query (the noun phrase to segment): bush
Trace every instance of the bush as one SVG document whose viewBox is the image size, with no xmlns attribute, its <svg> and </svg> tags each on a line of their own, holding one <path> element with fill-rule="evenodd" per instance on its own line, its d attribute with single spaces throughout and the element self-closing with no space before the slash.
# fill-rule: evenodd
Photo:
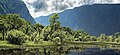
<svg viewBox="0 0 120 55">
<path fill-rule="evenodd" d="M 60 45 L 61 43 L 61 39 L 58 37 L 54 38 L 52 40 L 55 44 Z"/>
<path fill-rule="evenodd" d="M 8 42 L 10 42 L 12 44 L 17 44 L 21 45 L 21 44 L 26 42 L 28 38 L 27 34 L 26 36 L 22 31 L 14 30 L 12 30 L 8 32 L 8 40 L 7 38 Z"/>
<path fill-rule="evenodd" d="M 115 42 L 120 42 L 120 37 L 118 38 L 117 39 L 116 37 Z"/>
<path fill-rule="evenodd" d="M 39 43 L 43 43 L 43 38 L 45 37 L 39 36 L 41 35 L 37 33 L 35 38 L 34 39 L 34 43 L 38 44 Z"/>
</svg>

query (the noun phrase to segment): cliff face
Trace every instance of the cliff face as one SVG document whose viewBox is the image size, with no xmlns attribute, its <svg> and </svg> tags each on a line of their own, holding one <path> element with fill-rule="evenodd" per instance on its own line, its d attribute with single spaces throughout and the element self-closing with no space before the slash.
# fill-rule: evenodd
<svg viewBox="0 0 120 55">
<path fill-rule="evenodd" d="M 97 4 L 93 5 L 89 5 L 76 8 L 72 10 L 68 10 L 60 14 L 61 15 L 61 19 L 60 20 L 62 23 L 62 25 L 67 26 L 69 26 L 74 29 L 82 29 L 93 35 L 98 35 L 102 33 L 104 34 L 104 33 L 108 35 L 114 34 L 116 32 L 120 32 L 120 14 L 119 16 L 120 12 L 120 4 Z M 62 19 L 63 18 L 65 19 Z"/>
<path fill-rule="evenodd" d="M 32 16 L 30 15 L 28 10 L 25 4 L 22 0 L 0 0 L 0 14 L 20 14 L 20 16 L 26 20 L 30 21 L 32 24 L 35 24 L 35 22 Z"/>
</svg>

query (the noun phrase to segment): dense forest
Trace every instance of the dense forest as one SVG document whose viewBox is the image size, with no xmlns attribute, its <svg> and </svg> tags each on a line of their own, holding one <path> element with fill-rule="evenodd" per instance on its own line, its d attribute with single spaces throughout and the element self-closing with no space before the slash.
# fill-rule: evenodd
<svg viewBox="0 0 120 55">
<path fill-rule="evenodd" d="M 93 36 L 89 34 L 88 33 L 81 30 L 72 30 L 71 28 L 67 27 L 65 27 L 61 26 L 60 22 L 59 21 L 59 15 L 56 13 L 54 13 L 49 19 L 50 25 L 46 26 L 40 25 L 42 24 L 37 23 L 33 25 L 28 21 L 27 21 L 22 18 L 17 14 L 10 14 L 4 15 L 0 15 L 0 41 L 6 41 L 11 44 L 23 45 L 22 44 L 24 43 L 31 42 L 35 44 L 40 44 L 44 43 L 44 41 L 52 42 L 53 43 L 59 45 L 70 42 L 78 41 L 81 42 L 93 41 L 104 42 L 120 42 L 120 32 L 118 32 L 112 35 L 109 35 L 101 34 L 97 37 L 98 36 Z"/>
</svg>

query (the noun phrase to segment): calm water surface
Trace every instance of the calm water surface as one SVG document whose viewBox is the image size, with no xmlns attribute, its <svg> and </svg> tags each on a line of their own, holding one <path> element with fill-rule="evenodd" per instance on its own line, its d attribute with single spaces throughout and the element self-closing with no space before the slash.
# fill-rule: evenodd
<svg viewBox="0 0 120 55">
<path fill-rule="evenodd" d="M 80 45 L 75 45 L 71 44 L 73 45 L 59 46 L 48 46 L 36 47 L 32 48 L 34 47 L 19 48 L 0 48 L 0 55 L 120 55 L 120 46 L 118 45 L 86 45 L 80 44 L 82 45 L 78 44 Z"/>
</svg>

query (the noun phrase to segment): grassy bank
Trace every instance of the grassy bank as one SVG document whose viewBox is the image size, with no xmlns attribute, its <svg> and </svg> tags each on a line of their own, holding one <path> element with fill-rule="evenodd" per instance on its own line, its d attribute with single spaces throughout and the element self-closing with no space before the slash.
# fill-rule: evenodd
<svg viewBox="0 0 120 55">
<path fill-rule="evenodd" d="M 5 48 L 9 47 L 16 48 L 22 48 L 31 47 L 35 47 L 48 46 L 53 46 L 56 45 L 52 42 L 46 41 L 44 41 L 40 43 L 34 44 L 36 43 L 30 42 L 24 43 L 23 45 L 19 45 L 11 44 L 6 41 L 0 41 L 0 48 Z M 70 42 L 65 42 L 68 44 L 84 44 L 97 45 L 104 45 L 109 44 L 116 45 L 120 45 L 120 43 L 116 42 L 105 42 L 91 41 L 87 41 L 83 42 L 77 41 L 74 41 Z"/>
<path fill-rule="evenodd" d="M 70 42 L 66 42 L 69 44 L 85 44 L 98 45 L 102 45 L 109 44 L 116 45 L 120 45 L 120 43 L 116 42 L 105 42 L 93 41 L 84 41 L 86 42 L 80 41 L 74 41 Z"/>
<path fill-rule="evenodd" d="M 23 46 L 28 47 L 33 47 L 46 46 L 53 46 L 55 44 L 53 42 L 45 41 L 44 41 L 40 43 L 36 43 L 36 44 L 32 42 L 28 42 L 23 44 Z"/>
<path fill-rule="evenodd" d="M 18 48 L 31 47 L 35 47 L 48 46 L 53 46 L 54 45 L 53 42 L 45 41 L 44 41 L 41 43 L 36 44 L 32 42 L 28 42 L 23 44 L 24 45 L 19 45 L 11 44 L 6 41 L 0 41 L 0 48 L 12 47 L 13 48 Z"/>
</svg>

